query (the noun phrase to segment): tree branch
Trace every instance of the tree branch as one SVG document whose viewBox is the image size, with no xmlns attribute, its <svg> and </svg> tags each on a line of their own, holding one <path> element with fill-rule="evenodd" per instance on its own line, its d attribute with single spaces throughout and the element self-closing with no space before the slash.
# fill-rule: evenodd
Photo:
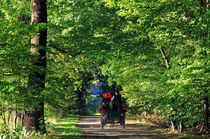
<svg viewBox="0 0 210 139">
<path fill-rule="evenodd" d="M 161 48 L 159 49 L 161 53 L 163 58 L 164 58 L 166 68 L 169 69 L 170 68 L 169 63 L 169 61 L 167 57 L 166 56 L 165 51 Z"/>
<path fill-rule="evenodd" d="M 57 50 L 64 53 L 67 53 L 67 51 L 61 49 L 53 45 L 47 45 L 49 46 L 56 49 Z"/>
</svg>

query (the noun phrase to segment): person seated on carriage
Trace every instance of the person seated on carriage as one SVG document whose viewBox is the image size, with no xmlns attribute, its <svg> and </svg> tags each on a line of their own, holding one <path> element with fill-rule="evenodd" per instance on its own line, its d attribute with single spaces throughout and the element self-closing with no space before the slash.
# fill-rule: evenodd
<svg viewBox="0 0 210 139">
<path fill-rule="evenodd" d="M 125 99 L 122 97 L 121 96 L 119 93 L 118 89 L 116 92 L 115 90 L 115 94 L 111 99 L 111 103 L 110 101 L 111 105 L 111 109 L 114 111 L 122 111 L 120 112 L 124 113 L 128 110 L 127 107 Z"/>
<path fill-rule="evenodd" d="M 116 89 L 115 94 L 111 99 L 111 106 L 113 111 L 121 111 L 122 105 L 123 104 L 121 94 L 120 96 L 118 89 L 117 91 Z"/>
<path fill-rule="evenodd" d="M 112 97 L 110 92 L 106 93 L 103 93 L 103 99 L 100 105 L 100 109 L 99 107 L 100 110 L 101 115 L 102 114 L 106 112 L 110 109 L 110 102 Z"/>
</svg>

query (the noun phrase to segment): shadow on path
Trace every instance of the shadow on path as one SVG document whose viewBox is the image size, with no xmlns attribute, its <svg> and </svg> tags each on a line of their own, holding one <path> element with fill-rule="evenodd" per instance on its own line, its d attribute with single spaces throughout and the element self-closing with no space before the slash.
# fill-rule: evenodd
<svg viewBox="0 0 210 139">
<path fill-rule="evenodd" d="M 126 124 L 126 128 L 124 129 L 118 124 L 113 125 L 115 126 L 110 126 L 109 124 L 105 125 L 104 129 L 102 130 L 100 127 L 100 120 L 101 116 L 82 116 L 79 121 L 77 125 L 78 127 L 82 129 L 83 133 L 84 134 L 79 137 L 83 138 L 90 139 L 96 138 L 103 139 L 116 139 L 114 138 L 121 139 L 125 139 L 123 138 L 129 139 L 127 138 L 134 139 L 176 139 L 178 138 L 176 137 L 163 134 L 160 132 L 150 129 L 149 129 L 146 127 L 142 127 L 137 124 L 130 124 L 132 123 Z"/>
</svg>

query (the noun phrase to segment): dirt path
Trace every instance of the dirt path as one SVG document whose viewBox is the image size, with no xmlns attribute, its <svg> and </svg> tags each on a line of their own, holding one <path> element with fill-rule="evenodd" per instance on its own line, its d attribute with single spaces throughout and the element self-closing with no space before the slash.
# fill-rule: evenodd
<svg viewBox="0 0 210 139">
<path fill-rule="evenodd" d="M 99 138 L 107 138 L 111 139 L 115 138 L 122 139 L 129 139 L 127 138 L 134 139 L 163 139 L 161 138 L 168 139 L 176 139 L 176 137 L 174 137 L 167 135 L 162 134 L 161 132 L 155 131 L 146 127 L 142 127 L 134 123 L 127 123 L 126 121 L 126 126 L 124 130 L 121 125 L 116 124 L 113 126 L 111 128 L 109 124 L 105 125 L 103 131 L 100 127 L 100 120 L 101 116 L 82 116 L 79 122 L 78 123 L 78 127 L 80 127 L 83 131 L 83 135 L 80 137 L 88 139 Z"/>
</svg>

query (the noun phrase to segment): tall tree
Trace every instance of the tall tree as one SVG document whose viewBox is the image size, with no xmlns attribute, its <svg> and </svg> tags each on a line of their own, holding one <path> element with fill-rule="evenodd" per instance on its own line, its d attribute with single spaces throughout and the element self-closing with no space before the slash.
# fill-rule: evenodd
<svg viewBox="0 0 210 139">
<path fill-rule="evenodd" d="M 202 18 L 202 23 L 208 26 L 202 27 L 201 28 L 201 35 L 200 35 L 202 39 L 202 46 L 209 46 L 209 40 L 208 42 L 209 37 L 208 18 L 208 7 L 209 3 L 208 0 L 201 0 L 201 5 L 202 7 L 200 9 L 200 15 Z M 206 83 L 203 87 L 205 88 L 203 92 L 204 96 L 204 131 L 208 133 L 209 131 L 209 99 L 208 90 L 206 89 L 208 86 Z M 203 50 L 201 54 L 206 60 L 208 56 L 207 51 L 208 50 L 204 50 L 204 52 Z M 204 66 L 208 65 L 207 64 L 207 62 L 205 62 Z M 207 72 L 207 70 L 204 71 Z"/>
<path fill-rule="evenodd" d="M 209 16 L 206 9 L 207 1 L 203 0 L 199 1 L 188 0 L 182 1 L 183 0 L 172 1 L 168 0 L 132 1 L 120 1 L 104 0 L 104 1 L 108 7 L 118 9 L 117 14 L 127 20 L 127 23 L 121 30 L 129 35 L 134 37 L 120 41 L 119 48 L 119 52 L 121 55 L 113 57 L 103 69 L 106 74 L 111 74 L 109 80 L 117 80 L 117 83 L 123 85 L 125 94 L 128 98 L 128 102 L 135 110 L 135 114 L 138 108 L 140 113 L 141 113 L 150 106 L 156 111 L 164 115 L 166 119 L 173 121 L 179 125 L 180 131 L 182 127 L 187 128 L 200 127 L 201 132 L 203 125 L 207 130 L 208 116 L 208 102 L 209 98 L 208 93 L 207 77 L 208 76 L 207 71 L 208 60 L 207 56 L 209 52 L 208 43 L 208 21 L 205 19 Z M 122 34 L 122 38 L 126 38 L 125 34 Z"/>
<path fill-rule="evenodd" d="M 31 63 L 31 67 L 29 75 L 28 84 L 29 90 L 32 95 L 31 100 L 33 108 L 29 110 L 26 111 L 26 114 L 24 119 L 24 123 L 23 125 L 28 128 L 32 127 L 39 131 L 42 127 L 39 125 L 43 125 L 44 119 L 44 101 L 43 96 L 41 92 L 45 86 L 46 63 L 46 50 L 47 34 L 47 30 L 45 29 L 38 29 L 36 34 L 31 40 L 31 45 L 32 43 L 31 50 L 31 56 L 32 60 Z M 32 15 L 31 24 L 34 24 L 47 23 L 47 9 L 46 0 L 32 0 Z"/>
</svg>

